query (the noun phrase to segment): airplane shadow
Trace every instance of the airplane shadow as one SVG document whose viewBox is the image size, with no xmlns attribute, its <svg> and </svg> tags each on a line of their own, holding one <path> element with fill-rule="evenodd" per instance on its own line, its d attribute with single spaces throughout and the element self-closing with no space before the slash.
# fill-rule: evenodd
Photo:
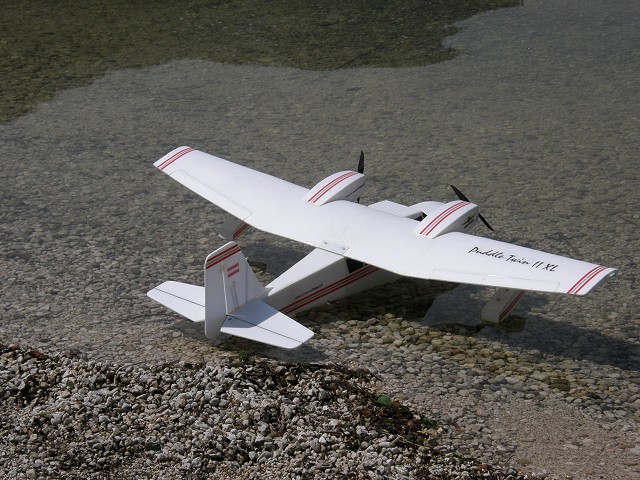
<svg viewBox="0 0 640 480">
<path fill-rule="evenodd" d="M 259 358 L 267 358 L 289 363 L 299 363 L 303 364 L 312 363 L 325 362 L 329 358 L 326 353 L 313 347 L 308 344 L 304 344 L 297 348 L 289 350 L 271 346 L 235 337 L 224 342 L 220 347 L 226 350 L 239 352 L 250 357 Z"/>
<path fill-rule="evenodd" d="M 483 325 L 478 336 L 488 339 L 505 343 L 511 349 L 527 353 L 535 359 L 546 360 L 546 355 L 577 360 L 587 360 L 600 365 L 608 365 L 625 370 L 639 370 L 640 346 L 629 343 L 622 340 L 590 329 L 559 321 L 552 321 L 535 314 L 527 313 L 526 317 L 516 316 L 508 320 L 505 325 Z M 522 331 L 510 331 L 509 327 L 518 323 L 527 325 Z"/>
<path fill-rule="evenodd" d="M 525 353 L 534 359 L 544 360 L 549 356 L 578 360 L 586 360 L 602 365 L 608 365 L 627 370 L 639 370 L 640 346 L 629 343 L 624 340 L 572 323 L 566 319 L 550 320 L 531 312 L 531 308 L 546 305 L 544 297 L 531 293 L 515 308 L 515 313 L 499 324 L 480 321 L 480 313 L 492 290 L 486 288 L 432 281 L 423 281 L 411 279 L 402 279 L 394 283 L 373 289 L 362 294 L 362 298 L 342 300 L 345 309 L 364 299 L 373 311 L 398 305 L 397 296 L 402 292 L 403 305 L 400 311 L 395 314 L 422 327 L 441 330 L 503 343 L 507 348 Z"/>
</svg>

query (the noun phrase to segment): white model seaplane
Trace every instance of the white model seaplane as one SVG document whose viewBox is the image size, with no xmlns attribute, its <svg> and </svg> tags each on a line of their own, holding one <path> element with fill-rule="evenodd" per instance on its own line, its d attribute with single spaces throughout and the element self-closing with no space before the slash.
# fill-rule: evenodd
<svg viewBox="0 0 640 480">
<path fill-rule="evenodd" d="M 402 276 L 495 287 L 497 291 L 482 311 L 482 319 L 497 322 L 504 320 L 519 302 L 526 290 L 584 295 L 615 273 L 614 269 L 472 235 L 466 233 L 478 218 L 491 228 L 473 203 L 454 187 L 459 200 L 444 203 L 429 201 L 407 206 L 385 200 L 368 206 L 358 204 L 365 183 L 363 154 L 357 171 L 343 171 L 330 176 L 308 189 L 188 147 L 179 147 L 155 162 L 157 168 L 230 214 L 221 227 L 220 236 L 229 242 L 207 256 L 204 265 L 204 287 L 176 282 L 165 282 L 148 292 L 150 297 L 194 322 L 204 322 L 205 335 L 212 339 L 233 335 L 284 348 L 295 348 L 312 337 L 313 332 L 289 317 L 300 312 L 395 279 Z M 250 226 L 316 247 L 313 251 L 265 287 L 253 272 L 235 240 Z"/>
</svg>

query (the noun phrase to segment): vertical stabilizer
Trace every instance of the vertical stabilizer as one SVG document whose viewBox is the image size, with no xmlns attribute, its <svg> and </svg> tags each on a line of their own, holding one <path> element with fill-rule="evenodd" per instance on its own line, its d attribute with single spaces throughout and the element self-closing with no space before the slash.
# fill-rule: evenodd
<svg viewBox="0 0 640 480">
<path fill-rule="evenodd" d="M 256 277 L 242 253 L 240 247 L 234 242 L 229 242 L 207 256 L 205 264 L 205 335 L 212 339 L 218 337 L 225 321 L 226 315 L 232 313 L 247 302 L 263 295 L 265 289 Z"/>
</svg>

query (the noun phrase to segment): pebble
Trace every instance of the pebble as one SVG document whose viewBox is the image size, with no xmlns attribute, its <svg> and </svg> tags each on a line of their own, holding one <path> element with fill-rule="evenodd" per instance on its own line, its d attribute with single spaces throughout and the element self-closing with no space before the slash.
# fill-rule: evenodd
<svg viewBox="0 0 640 480">
<path fill-rule="evenodd" d="M 442 478 L 476 478 L 478 467 L 476 462 L 461 457 L 450 448 L 438 444 L 436 431 L 422 432 L 419 417 L 400 406 L 385 407 L 377 403 L 368 383 L 376 381 L 368 372 L 354 372 L 344 368 L 318 365 L 303 366 L 264 361 L 250 365 L 163 365 L 135 367 L 112 363 L 88 362 L 63 352 L 25 349 L 15 345 L 0 345 L 0 374 L 5 381 L 0 386 L 3 416 L 0 425 L 1 472 L 14 476 L 39 477 L 32 465 L 56 478 L 86 478 L 102 474 L 114 475 L 127 457 L 126 475 L 130 477 L 180 477 L 185 469 L 220 478 L 248 478 L 258 466 L 282 477 L 315 465 L 314 478 L 332 478 L 355 475 L 363 468 L 376 478 L 427 478 L 435 473 Z M 493 465 L 484 465 L 482 479 L 525 479 L 514 470 Z M 304 421 L 292 422 L 282 416 L 283 407 L 292 406 L 294 399 L 303 397 L 305 401 L 294 404 Z M 248 409 L 252 413 L 243 429 L 227 429 Z M 215 396 L 231 399 L 225 406 L 212 407 L 206 399 Z M 419 421 L 413 429 L 407 429 L 407 420 Z M 71 385 L 60 381 L 71 376 L 77 380 Z M 254 434 L 257 425 L 265 427 L 262 434 Z M 498 446 L 502 452 L 513 451 L 509 446 Z M 68 389 L 72 397 L 64 397 L 59 394 Z"/>
</svg>

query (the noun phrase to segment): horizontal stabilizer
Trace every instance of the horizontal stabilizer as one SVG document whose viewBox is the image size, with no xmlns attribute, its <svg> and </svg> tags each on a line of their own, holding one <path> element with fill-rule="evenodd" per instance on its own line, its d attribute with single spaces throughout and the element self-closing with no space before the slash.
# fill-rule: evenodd
<svg viewBox="0 0 640 480">
<path fill-rule="evenodd" d="M 223 333 L 240 337 L 278 347 L 290 349 L 297 347 L 311 338 L 315 334 L 311 330 L 259 300 L 253 300 L 246 303 L 227 316 L 221 331 Z"/>
<path fill-rule="evenodd" d="M 204 287 L 178 282 L 167 281 L 149 291 L 147 295 L 154 300 L 182 315 L 192 321 L 197 322 L 202 322 L 205 318 L 205 292 Z"/>
</svg>

